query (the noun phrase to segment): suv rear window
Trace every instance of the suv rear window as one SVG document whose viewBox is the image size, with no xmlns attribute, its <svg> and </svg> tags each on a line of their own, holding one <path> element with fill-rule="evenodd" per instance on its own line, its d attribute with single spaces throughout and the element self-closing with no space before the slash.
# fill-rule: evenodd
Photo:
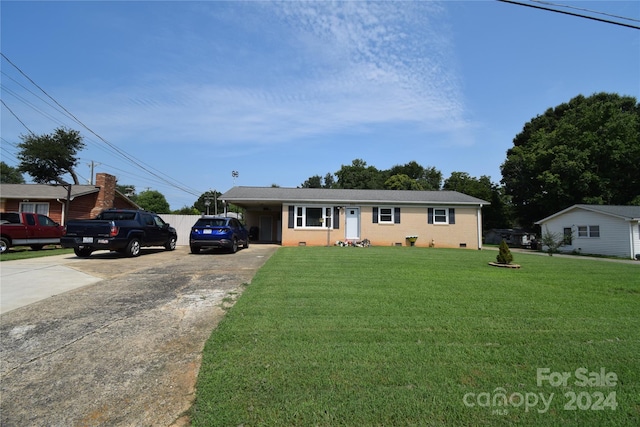
<svg viewBox="0 0 640 427">
<path fill-rule="evenodd" d="M 226 225 L 227 223 L 227 219 L 221 218 L 202 218 L 197 220 L 195 227 L 221 227 Z"/>
</svg>

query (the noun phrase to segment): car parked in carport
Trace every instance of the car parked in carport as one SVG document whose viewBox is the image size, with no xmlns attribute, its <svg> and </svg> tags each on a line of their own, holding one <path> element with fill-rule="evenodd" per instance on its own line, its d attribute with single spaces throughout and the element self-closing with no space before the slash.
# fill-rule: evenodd
<svg viewBox="0 0 640 427">
<path fill-rule="evenodd" d="M 208 248 L 225 248 L 233 253 L 237 252 L 240 245 L 245 248 L 249 248 L 249 234 L 247 229 L 242 225 L 238 219 L 231 217 L 207 216 L 203 216 L 196 221 L 191 230 L 189 243 L 191 252 L 195 254 L 199 253 L 201 249 Z"/>
</svg>

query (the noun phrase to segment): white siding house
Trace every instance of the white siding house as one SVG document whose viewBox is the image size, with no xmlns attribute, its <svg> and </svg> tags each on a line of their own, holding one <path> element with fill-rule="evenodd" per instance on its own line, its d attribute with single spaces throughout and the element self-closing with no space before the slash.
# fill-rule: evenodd
<svg viewBox="0 0 640 427">
<path fill-rule="evenodd" d="M 565 246 L 561 247 L 561 251 L 614 256 L 635 259 L 640 259 L 640 206 L 587 205 L 583 204 L 577 204 L 548 217 L 536 222 L 542 229 L 542 233 L 549 232 L 564 235 L 566 240 Z"/>
</svg>

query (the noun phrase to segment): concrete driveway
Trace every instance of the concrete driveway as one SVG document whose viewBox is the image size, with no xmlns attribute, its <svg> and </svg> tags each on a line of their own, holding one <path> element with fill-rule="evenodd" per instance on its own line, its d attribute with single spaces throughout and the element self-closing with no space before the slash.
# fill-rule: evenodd
<svg viewBox="0 0 640 427">
<path fill-rule="evenodd" d="M 148 249 L 138 258 L 124 258 L 112 253 L 97 253 L 88 260 L 67 256 L 56 257 L 58 262 L 32 260 L 31 268 L 11 266 L 12 261 L 2 263 L 2 292 L 20 285 L 33 288 L 38 300 L 31 303 L 18 295 L 0 316 L 0 394 L 0 425 L 61 426 L 188 426 L 188 413 L 193 401 L 203 345 L 227 310 L 250 283 L 255 273 L 279 247 L 272 245 L 252 245 L 236 254 L 208 253 L 192 255 L 185 246 L 172 251 Z M 54 292 L 54 276 L 65 276 Z M 40 281 L 50 288 L 43 290 L 35 284 Z"/>
<path fill-rule="evenodd" d="M 16 309 L 55 295 L 100 281 L 102 277 L 96 277 L 65 265 L 71 263 L 76 264 L 79 259 L 72 255 L 58 255 L 24 260 L 6 261 L 0 263 L 0 314 Z M 91 262 L 88 260 L 80 260 L 85 262 Z"/>
</svg>

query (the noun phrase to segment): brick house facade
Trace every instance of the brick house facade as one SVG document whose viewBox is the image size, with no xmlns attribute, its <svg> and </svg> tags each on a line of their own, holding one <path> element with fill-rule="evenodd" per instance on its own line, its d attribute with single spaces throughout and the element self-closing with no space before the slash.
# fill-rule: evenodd
<svg viewBox="0 0 640 427">
<path fill-rule="evenodd" d="M 66 220 L 64 216 L 67 194 L 67 188 L 59 185 L 35 184 L 0 184 L 0 212 L 18 211 L 37 212 L 48 216 L 55 221 L 64 224 Z M 116 189 L 116 176 L 104 173 L 97 173 L 95 185 L 71 185 L 71 198 L 68 211 L 68 219 L 89 219 L 94 217 L 103 210 L 111 208 L 127 208 L 139 209 L 138 205 Z"/>
</svg>

